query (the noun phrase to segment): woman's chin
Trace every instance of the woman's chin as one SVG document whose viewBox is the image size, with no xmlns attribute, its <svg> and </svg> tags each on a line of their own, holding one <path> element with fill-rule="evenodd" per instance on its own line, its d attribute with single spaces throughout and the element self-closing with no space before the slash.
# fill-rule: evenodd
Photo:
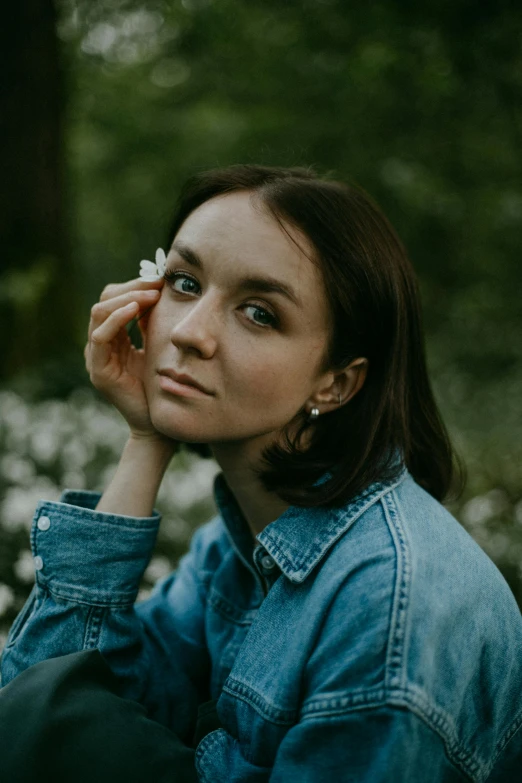
<svg viewBox="0 0 522 783">
<path fill-rule="evenodd" d="M 173 423 L 168 421 L 165 416 L 155 415 L 151 415 L 151 421 L 156 431 L 168 438 L 177 441 L 191 443 L 189 442 L 200 443 L 203 436 L 202 432 L 196 432 L 188 426 L 185 426 L 180 422 Z"/>
</svg>

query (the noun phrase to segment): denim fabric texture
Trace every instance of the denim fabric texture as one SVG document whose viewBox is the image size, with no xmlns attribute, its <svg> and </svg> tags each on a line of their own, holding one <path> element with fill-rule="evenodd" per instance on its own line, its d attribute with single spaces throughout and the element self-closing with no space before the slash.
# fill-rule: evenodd
<svg viewBox="0 0 522 783">
<path fill-rule="evenodd" d="M 150 717 L 175 731 L 189 745 L 193 735 L 199 704 L 215 698 L 221 727 L 207 734 L 196 748 L 196 769 L 201 782 L 323 783 L 327 781 L 434 783 L 465 781 L 514 783 L 522 779 L 522 617 L 512 593 L 498 569 L 451 514 L 415 482 L 405 467 L 394 480 L 375 483 L 340 509 L 290 507 L 253 540 L 240 509 L 221 472 L 214 480 L 214 496 L 220 514 L 198 529 L 176 571 L 158 583 L 149 599 L 135 604 L 139 582 L 153 551 L 160 517 L 136 518 L 96 511 L 98 493 L 65 491 L 60 502 L 39 502 L 30 537 L 37 566 L 35 587 L 12 627 L 1 659 L 2 685 L 39 660 L 98 647 L 118 679 L 122 695 L 144 704 Z"/>
</svg>

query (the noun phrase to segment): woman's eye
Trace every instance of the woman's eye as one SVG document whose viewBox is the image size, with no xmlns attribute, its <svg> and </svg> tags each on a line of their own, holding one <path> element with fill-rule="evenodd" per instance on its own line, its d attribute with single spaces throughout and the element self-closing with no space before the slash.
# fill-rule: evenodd
<svg viewBox="0 0 522 783">
<path fill-rule="evenodd" d="M 268 318 L 268 323 L 259 323 L 258 321 L 254 321 L 257 325 L 267 327 L 275 327 L 277 324 L 277 319 L 273 315 L 263 308 L 256 305 L 250 305 L 252 304 L 243 306 L 246 308 L 251 308 L 261 313 L 262 313 L 262 318 Z"/>
<path fill-rule="evenodd" d="M 193 290 L 175 288 L 174 284 L 180 279 L 189 281 L 193 284 L 197 285 L 196 280 L 184 274 L 179 273 L 175 273 L 166 271 L 164 275 L 165 280 L 170 283 L 172 288 L 176 291 L 180 293 L 193 293 Z"/>
<path fill-rule="evenodd" d="M 166 271 L 164 275 L 165 280 L 171 284 L 171 287 L 175 292 L 189 294 L 195 293 L 194 288 L 186 287 L 184 281 L 187 281 L 194 286 L 200 287 L 195 279 L 183 273 Z M 243 306 L 244 310 L 250 308 L 262 314 L 261 317 L 266 322 L 256 320 L 256 318 L 248 318 L 249 321 L 262 328 L 275 328 L 278 323 L 278 318 L 264 308 L 253 304 L 248 304 Z M 181 280 L 181 287 L 175 287 L 175 284 Z"/>
</svg>

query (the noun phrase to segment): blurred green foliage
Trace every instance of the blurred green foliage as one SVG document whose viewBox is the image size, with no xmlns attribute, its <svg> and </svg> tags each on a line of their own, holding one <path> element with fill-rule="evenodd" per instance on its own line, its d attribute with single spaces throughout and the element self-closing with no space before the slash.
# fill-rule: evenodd
<svg viewBox="0 0 522 783">
<path fill-rule="evenodd" d="M 319 173 L 359 184 L 379 202 L 405 242 L 421 282 L 430 369 L 436 394 L 453 438 L 468 465 L 469 481 L 465 496 L 451 508 L 498 563 L 522 602 L 522 307 L 521 221 L 522 215 L 522 8 L 512 3 L 435 0 L 429 5 L 400 0 L 351 5 L 342 0 L 182 0 L 138 2 L 127 0 L 60 0 L 58 30 L 66 84 L 67 208 L 75 276 L 79 283 L 78 334 L 84 334 L 90 307 L 106 283 L 136 276 L 140 258 L 152 258 L 156 246 L 163 246 L 178 189 L 187 176 L 201 169 L 237 162 L 314 166 Z M 12 379 L 12 386 L 23 393 L 62 394 L 86 382 L 79 344 L 77 363 L 58 364 Z"/>
</svg>

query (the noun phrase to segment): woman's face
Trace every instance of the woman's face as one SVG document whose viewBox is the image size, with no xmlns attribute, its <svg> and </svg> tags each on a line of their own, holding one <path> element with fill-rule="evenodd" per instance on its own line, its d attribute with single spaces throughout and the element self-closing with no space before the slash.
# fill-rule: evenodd
<svg viewBox="0 0 522 783">
<path fill-rule="evenodd" d="M 177 440 L 211 444 L 238 442 L 265 445 L 299 412 L 315 390 L 322 387 L 318 372 L 328 339 L 329 318 L 325 292 L 319 271 L 291 240 L 271 216 L 252 206 L 252 193 L 238 192 L 213 198 L 191 213 L 181 227 L 167 256 L 167 275 L 176 272 L 176 279 L 166 280 L 158 303 L 151 312 L 147 327 L 146 346 L 145 385 L 152 422 L 159 431 Z M 165 381 L 160 372 L 168 369 L 188 374 L 211 393 L 179 397 L 165 389 Z M 248 278 L 276 281 L 293 292 L 296 302 L 281 293 L 259 290 L 243 281 Z M 310 255 L 310 243 L 293 228 L 286 227 Z M 191 262 L 189 253 L 200 260 L 200 267 Z"/>
</svg>

